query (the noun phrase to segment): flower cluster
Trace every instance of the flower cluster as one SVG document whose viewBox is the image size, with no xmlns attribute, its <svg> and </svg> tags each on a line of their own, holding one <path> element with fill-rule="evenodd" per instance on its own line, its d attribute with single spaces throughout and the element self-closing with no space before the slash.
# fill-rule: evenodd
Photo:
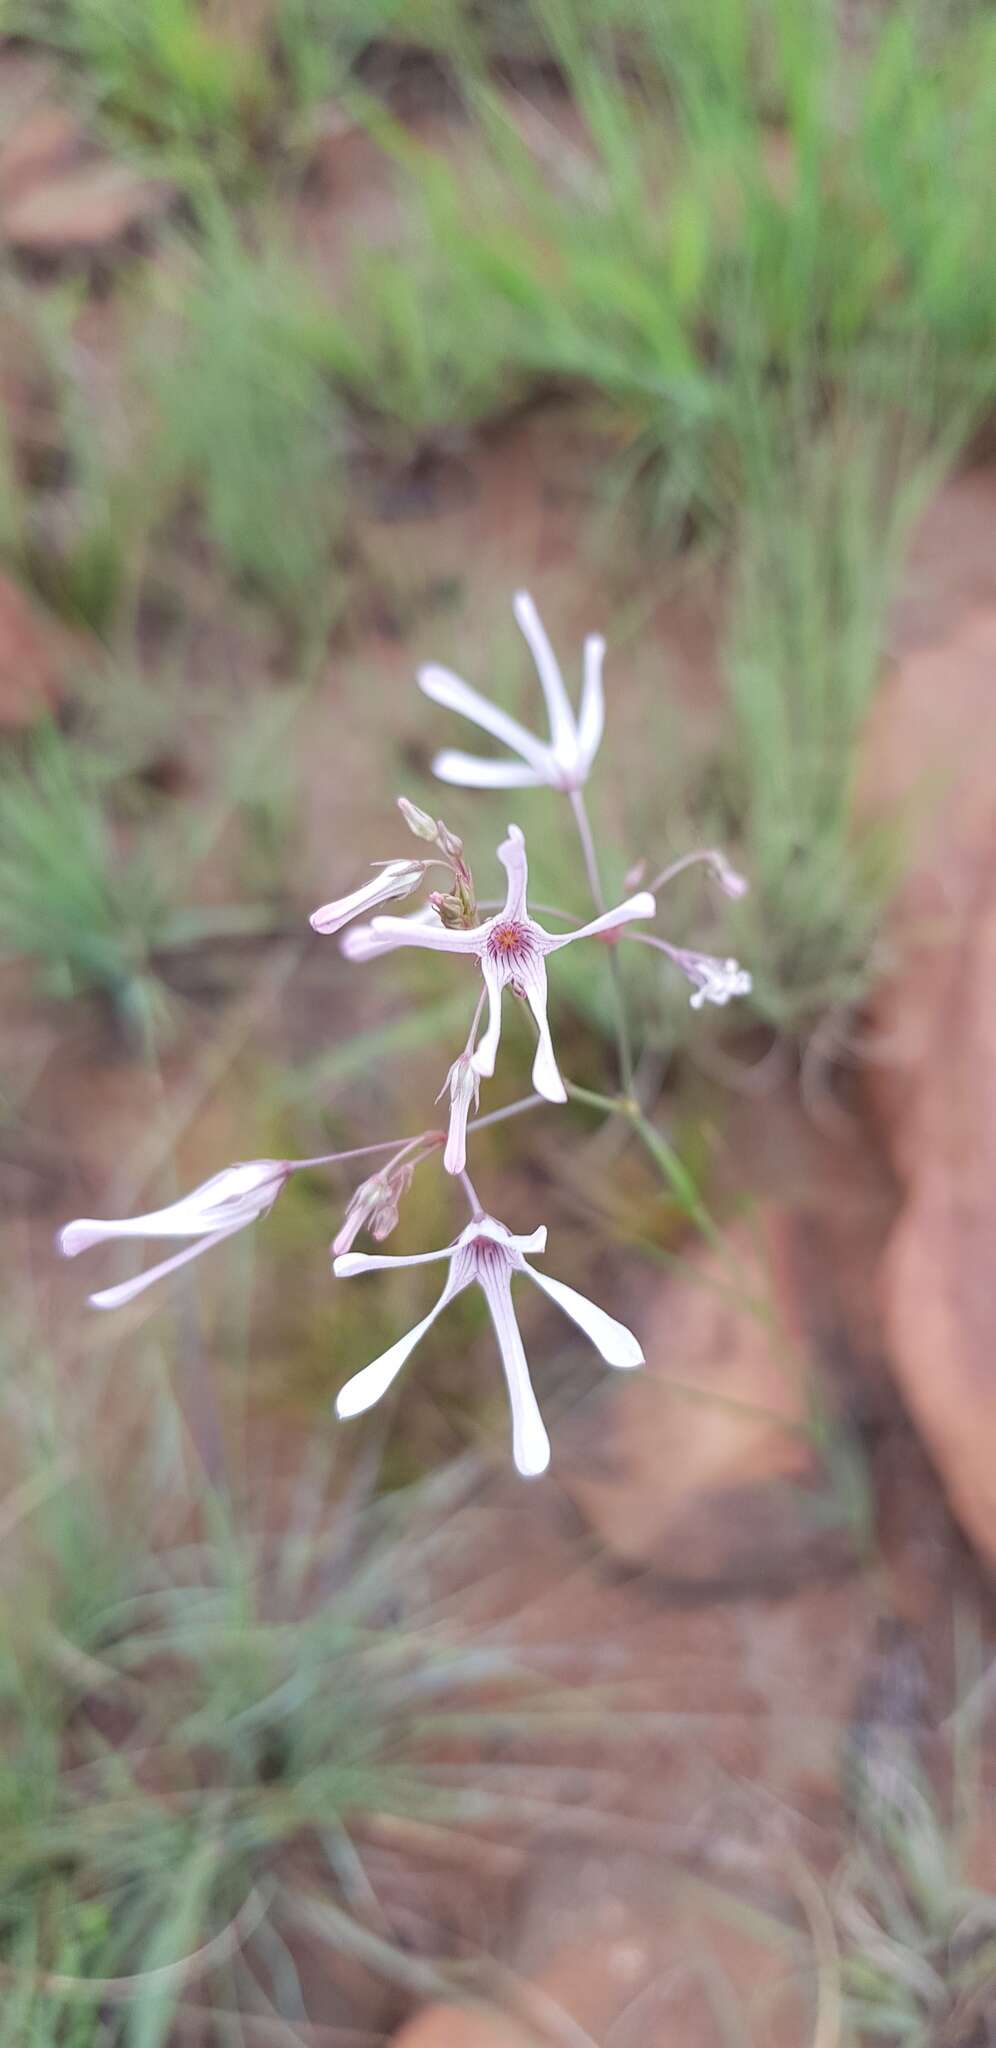
<svg viewBox="0 0 996 2048">
<path fill-rule="evenodd" d="M 525 1274 L 573 1320 L 611 1367 L 628 1368 L 644 1362 L 640 1345 L 629 1330 L 580 1293 L 527 1262 L 545 1251 L 546 1229 L 518 1236 L 483 1209 L 467 1171 L 468 1137 L 483 1124 L 537 1102 L 564 1104 L 570 1092 L 561 1072 L 548 1019 L 547 959 L 575 942 L 596 938 L 613 947 L 630 935 L 660 950 L 691 982 L 691 1006 L 722 1005 L 750 990 L 751 976 L 736 962 L 683 949 L 650 932 L 628 931 L 656 917 L 658 892 L 690 863 L 701 862 L 727 897 L 740 897 L 748 885 L 716 848 L 696 850 L 664 869 L 649 886 L 606 908 L 582 792 L 603 736 L 603 639 L 594 635 L 585 640 L 580 708 L 574 712 L 555 656 L 532 600 L 524 591 L 514 597 L 515 617 L 531 652 L 546 704 L 550 738 L 543 741 L 449 670 L 434 665 L 421 669 L 418 684 L 431 701 L 464 716 L 510 752 L 494 759 L 448 750 L 435 757 L 434 770 L 442 781 L 480 789 L 545 785 L 569 797 L 596 914 L 583 922 L 563 912 L 547 913 L 571 928 L 550 932 L 529 910 L 526 839 L 513 822 L 496 851 L 505 875 L 504 900 L 480 906 L 462 840 L 444 824 L 404 797 L 398 801 L 405 825 L 426 850 L 419 858 L 392 858 L 378 865 L 371 879 L 313 912 L 310 923 L 323 936 L 342 932 L 341 951 L 356 963 L 409 946 L 451 955 L 469 964 L 474 983 L 466 1042 L 450 1065 L 437 1100 L 448 1097 L 447 1128 L 304 1160 L 258 1160 L 225 1168 L 192 1193 L 158 1210 L 124 1221 L 78 1219 L 64 1226 L 57 1243 L 71 1258 L 102 1241 L 124 1237 L 191 1239 L 187 1247 L 125 1282 L 92 1293 L 91 1306 L 110 1310 L 131 1301 L 148 1286 L 267 1213 L 293 1172 L 388 1154 L 355 1190 L 332 1246 L 333 1273 L 341 1279 L 370 1270 L 448 1261 L 445 1283 L 436 1304 L 416 1326 L 346 1384 L 335 1402 L 339 1417 L 356 1416 L 379 1399 L 445 1306 L 472 1283 L 482 1289 L 493 1325 L 511 1402 L 514 1462 L 523 1475 L 540 1474 L 550 1461 L 549 1441 L 536 1403 L 512 1299 L 512 1277 Z M 447 1247 L 402 1258 L 353 1251 L 363 1230 L 379 1243 L 391 1234 L 420 1164 L 441 1154 L 444 1171 L 462 1183 L 472 1218 Z M 496 1074 L 506 990 L 526 1006 L 535 1029 L 534 1099 L 479 1117 L 480 1084 Z M 442 870 L 446 883 L 406 916 L 384 915 L 381 908 L 420 891 L 433 870 Z"/>
</svg>

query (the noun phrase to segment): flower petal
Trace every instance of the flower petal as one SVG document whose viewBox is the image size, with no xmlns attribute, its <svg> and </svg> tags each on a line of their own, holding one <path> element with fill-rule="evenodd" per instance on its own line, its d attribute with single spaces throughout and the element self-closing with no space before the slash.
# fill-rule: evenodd
<svg viewBox="0 0 996 2048">
<path fill-rule="evenodd" d="M 602 673 L 605 650 L 605 639 L 598 635 L 589 635 L 584 644 L 584 672 L 578 729 L 578 747 L 585 773 L 589 771 L 602 739 L 604 728 L 604 697 Z"/>
<path fill-rule="evenodd" d="M 508 837 L 497 849 L 498 858 L 505 869 L 508 878 L 506 899 L 498 918 L 520 921 L 528 916 L 527 904 L 528 868 L 524 836 L 520 827 L 511 823 L 508 828 Z"/>
<path fill-rule="evenodd" d="M 459 1288 L 451 1272 L 437 1301 L 425 1317 L 384 1353 L 352 1377 L 339 1392 L 335 1400 L 335 1412 L 340 1419 L 347 1419 L 367 1410 L 383 1396 L 415 1347 Z"/>
<path fill-rule="evenodd" d="M 655 898 L 647 891 L 643 891 L 577 929 L 561 934 L 553 935 L 543 931 L 541 941 L 544 954 L 559 950 L 573 941 L 613 930 L 618 926 L 633 920 L 652 917 L 656 912 Z"/>
<path fill-rule="evenodd" d="M 468 1119 L 471 1106 L 477 1107 L 480 1091 L 480 1080 L 473 1067 L 469 1053 L 464 1053 L 452 1066 L 444 1086 L 450 1092 L 450 1109 L 447 1138 L 443 1161 L 445 1171 L 452 1175 L 460 1174 L 466 1166 L 466 1136 Z"/>
<path fill-rule="evenodd" d="M 451 1257 L 453 1246 L 446 1246 L 439 1250 L 420 1254 L 404 1255 L 369 1254 L 346 1252 L 335 1256 L 333 1260 L 333 1271 L 337 1278 L 348 1278 L 365 1271 L 425 1264 Z"/>
<path fill-rule="evenodd" d="M 242 1162 L 223 1169 L 185 1196 L 156 1211 L 126 1219 L 74 1219 L 59 1232 L 56 1241 L 63 1256 L 74 1257 L 99 1242 L 128 1237 L 180 1237 L 205 1235 L 240 1227 L 267 1213 L 286 1179 L 287 1163 L 271 1160 Z"/>
<path fill-rule="evenodd" d="M 513 1307 L 508 1273 L 492 1273 L 482 1270 L 478 1276 L 496 1333 L 506 1378 L 512 1415 L 514 1461 L 519 1472 L 525 1477 L 538 1476 L 550 1463 L 549 1439 L 539 1411 Z"/>
<path fill-rule="evenodd" d="M 481 955 L 481 968 L 489 999 L 489 1013 L 487 1026 L 472 1056 L 472 1065 L 476 1074 L 486 1077 L 493 1077 L 501 1033 L 501 1006 L 504 981 L 498 969 L 486 952 Z"/>
<path fill-rule="evenodd" d="M 331 934 L 374 905 L 406 896 L 418 887 L 424 876 L 425 864 L 419 861 L 393 861 L 386 864 L 371 880 L 352 892 L 317 909 L 309 918 L 312 929 L 324 935 Z"/>
<path fill-rule="evenodd" d="M 529 963 L 518 973 L 518 978 L 537 1026 L 538 1042 L 532 1072 L 533 1086 L 546 1100 L 559 1103 L 567 1101 L 567 1095 L 554 1052 L 547 1013 L 547 979 L 544 958 L 540 955 L 530 959 Z"/>
<path fill-rule="evenodd" d="M 622 1324 L 582 1294 L 564 1283 L 526 1265 L 523 1269 L 533 1280 L 587 1335 L 608 1365 L 622 1369 L 629 1369 L 645 1363 L 643 1351 L 634 1335 Z"/>
<path fill-rule="evenodd" d="M 233 1228 L 217 1231 L 214 1235 L 202 1237 L 175 1255 L 125 1282 L 89 1295 L 89 1305 L 97 1309 L 108 1310 L 122 1306 L 144 1291 L 147 1287 L 215 1246 L 228 1237 L 234 1235 L 240 1226 L 236 1224 Z"/>
<path fill-rule="evenodd" d="M 393 951 L 408 941 L 392 934 L 375 933 L 372 922 L 353 926 L 346 930 L 339 944 L 342 955 L 353 961 L 365 961 Z M 402 926 L 407 933 L 410 928 L 419 926 L 433 930 L 442 926 L 434 905 L 424 904 L 416 911 L 402 918 L 392 920 L 392 924 Z"/>
<path fill-rule="evenodd" d="M 508 1233 L 506 1241 L 521 1254 L 530 1253 L 534 1255 L 545 1253 L 547 1238 L 547 1226 L 541 1226 L 535 1231 L 526 1235 L 515 1235 Z"/>
<path fill-rule="evenodd" d="M 549 750 L 519 722 L 474 689 L 461 678 L 442 666 L 430 664 L 419 669 L 417 680 L 422 692 L 434 702 L 467 718 L 498 741 L 521 755 L 543 781 L 549 780 Z"/>
<path fill-rule="evenodd" d="M 434 925 L 424 924 L 413 918 L 399 918 L 391 916 L 377 916 L 371 922 L 370 930 L 375 939 L 391 939 L 396 946 L 412 945 L 421 948 L 468 955 L 479 951 L 481 943 L 481 927 L 457 930 L 449 929 L 440 923 Z"/>
<path fill-rule="evenodd" d="M 513 600 L 515 618 L 531 652 L 545 697 L 550 720 L 552 749 L 560 765 L 570 770 L 577 765 L 577 727 L 559 666 L 531 595 L 525 590 L 516 593 Z"/>
<path fill-rule="evenodd" d="M 443 750 L 433 759 L 432 768 L 437 778 L 454 785 L 483 788 L 541 786 L 550 778 L 525 762 L 494 760 L 475 756 L 456 750 Z"/>
</svg>

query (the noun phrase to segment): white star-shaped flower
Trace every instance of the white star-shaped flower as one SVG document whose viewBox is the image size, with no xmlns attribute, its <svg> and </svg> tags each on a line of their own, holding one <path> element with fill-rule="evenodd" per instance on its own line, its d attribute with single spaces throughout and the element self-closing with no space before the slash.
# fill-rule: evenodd
<svg viewBox="0 0 996 2048">
<path fill-rule="evenodd" d="M 536 1400 L 511 1297 L 512 1275 L 527 1274 L 583 1331 L 609 1366 L 628 1369 L 644 1364 L 644 1354 L 632 1332 L 575 1289 L 540 1272 L 527 1263 L 525 1253 L 540 1254 L 546 1249 L 545 1227 L 528 1236 L 516 1236 L 492 1216 L 477 1214 L 453 1243 L 441 1250 L 404 1257 L 347 1253 L 333 1260 L 333 1270 L 340 1279 L 367 1271 L 449 1260 L 449 1271 L 442 1292 L 430 1312 L 386 1352 L 354 1376 L 340 1391 L 335 1404 L 339 1418 L 349 1418 L 367 1410 L 386 1392 L 416 1345 L 454 1296 L 476 1282 L 484 1292 L 501 1353 L 512 1413 L 514 1461 L 522 1476 L 535 1476 L 547 1469 L 551 1448 Z"/>
<path fill-rule="evenodd" d="M 430 923 L 421 915 L 404 918 L 377 915 L 368 926 L 354 930 L 348 952 L 357 959 L 408 945 L 477 958 L 490 1002 L 487 1026 L 472 1056 L 473 1071 L 479 1076 L 493 1076 L 501 1030 L 501 997 L 506 986 L 524 998 L 532 1011 L 539 1035 L 533 1070 L 533 1087 L 549 1101 L 564 1102 L 567 1094 L 557 1066 L 548 1024 L 546 956 L 586 937 L 612 931 L 632 920 L 653 917 L 657 906 L 650 892 L 641 892 L 574 931 L 551 935 L 530 916 L 527 905 L 527 863 L 524 835 L 514 823 L 497 853 L 509 877 L 504 907 L 482 923 L 468 929 L 449 929 L 440 922 Z"/>
<path fill-rule="evenodd" d="M 605 642 L 601 636 L 589 635 L 584 644 L 583 681 L 578 715 L 574 713 L 554 652 L 530 594 L 520 590 L 513 600 L 514 615 L 532 654 L 546 701 L 551 737 L 545 742 L 451 671 L 434 663 L 422 667 L 418 675 L 419 688 L 433 701 L 466 717 L 520 758 L 490 759 L 452 750 L 442 751 L 433 762 L 434 773 L 443 781 L 463 786 L 501 788 L 547 785 L 567 793 L 581 787 L 587 779 L 602 738 L 604 724 L 603 665 Z"/>
</svg>

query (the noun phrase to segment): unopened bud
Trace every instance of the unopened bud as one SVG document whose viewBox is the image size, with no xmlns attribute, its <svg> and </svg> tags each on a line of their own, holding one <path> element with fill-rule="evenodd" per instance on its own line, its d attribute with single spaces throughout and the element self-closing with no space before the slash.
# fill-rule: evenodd
<svg viewBox="0 0 996 2048">
<path fill-rule="evenodd" d="M 714 877 L 725 895 L 733 899 L 740 899 L 748 893 L 749 884 L 746 878 L 733 867 L 721 851 L 715 849 L 710 856 L 710 866 Z"/>
<path fill-rule="evenodd" d="M 403 796 L 398 796 L 397 805 L 408 828 L 418 838 L 434 844 L 437 839 L 437 824 L 428 813 Z"/>
<path fill-rule="evenodd" d="M 473 920 L 468 913 L 469 907 L 465 898 L 459 895 L 433 891 L 429 899 L 446 929 L 467 929 Z"/>
<path fill-rule="evenodd" d="M 648 864 L 646 858 L 641 858 L 632 865 L 627 872 L 624 879 L 624 886 L 627 891 L 634 891 L 639 888 L 645 876 Z"/>
<path fill-rule="evenodd" d="M 443 821 L 439 820 L 435 829 L 438 843 L 442 852 L 449 858 L 457 862 L 461 861 L 463 853 L 463 842 L 461 838 L 450 830 Z"/>
<path fill-rule="evenodd" d="M 370 1222 L 370 1233 L 376 1242 L 383 1242 L 395 1229 L 399 1220 L 399 1210 L 397 1204 L 386 1201 L 376 1211 Z"/>
</svg>

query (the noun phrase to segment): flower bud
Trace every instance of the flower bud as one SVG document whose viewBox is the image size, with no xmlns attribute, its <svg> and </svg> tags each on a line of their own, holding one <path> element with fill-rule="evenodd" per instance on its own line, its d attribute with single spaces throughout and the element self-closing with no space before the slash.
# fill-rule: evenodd
<svg viewBox="0 0 996 2048">
<path fill-rule="evenodd" d="M 432 891 L 429 899 L 446 929 L 467 929 L 473 922 L 471 908 L 463 891 L 458 894 L 445 894 L 439 891 Z"/>
<path fill-rule="evenodd" d="M 397 805 L 408 828 L 418 838 L 434 844 L 437 840 L 437 824 L 428 813 L 403 796 L 398 796 Z"/>
<path fill-rule="evenodd" d="M 436 828 L 437 842 L 442 852 L 449 858 L 458 863 L 462 863 L 463 849 L 463 841 L 447 827 L 444 821 L 439 820 Z"/>
<path fill-rule="evenodd" d="M 723 853 L 715 849 L 710 856 L 710 865 L 712 873 L 724 894 L 733 899 L 740 899 L 748 893 L 749 883 L 744 876 L 734 869 Z"/>
</svg>

